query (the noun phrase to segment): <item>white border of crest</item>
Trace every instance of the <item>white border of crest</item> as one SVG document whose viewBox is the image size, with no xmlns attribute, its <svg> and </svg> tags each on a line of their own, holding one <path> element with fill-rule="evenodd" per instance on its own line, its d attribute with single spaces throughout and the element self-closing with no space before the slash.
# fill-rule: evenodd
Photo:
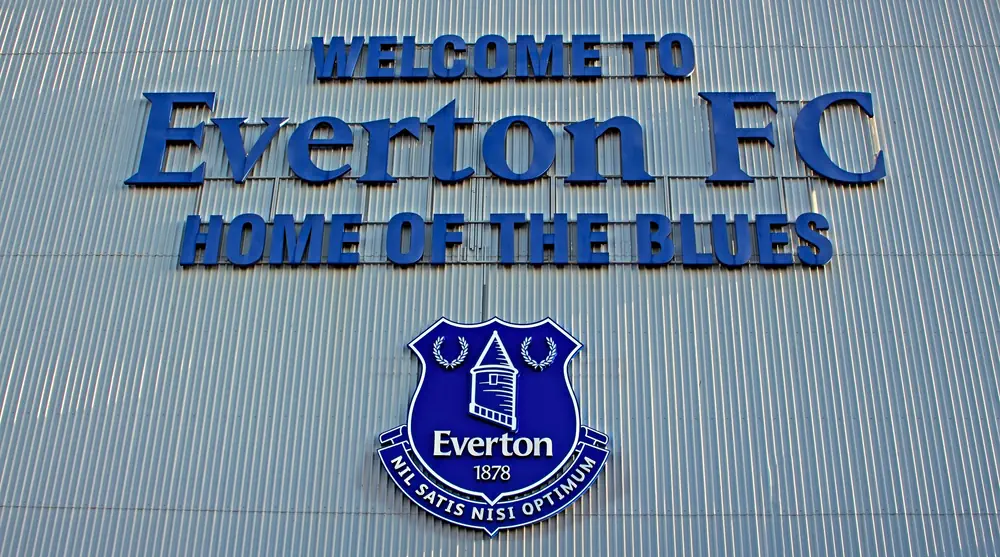
<svg viewBox="0 0 1000 557">
<path fill-rule="evenodd" d="M 422 467 L 436 480 L 459 493 L 481 498 L 489 504 L 494 505 L 504 498 L 516 496 L 535 489 L 547 483 L 567 465 L 575 453 L 580 440 L 579 435 L 582 419 L 578 402 L 569 375 L 569 364 L 585 345 L 549 317 L 530 324 L 514 324 L 495 316 L 488 320 L 473 324 L 459 323 L 442 316 L 407 345 L 417 355 L 421 365 L 419 381 L 410 400 L 407 415 L 407 435 L 413 454 Z M 496 498 L 492 500 L 483 493 L 470 491 L 454 485 L 440 477 L 423 459 L 418 451 L 412 437 L 412 414 L 415 400 L 423 385 L 427 364 L 422 354 L 415 348 L 416 344 L 443 323 L 459 328 L 472 329 L 488 326 L 497 323 L 516 329 L 528 329 L 544 324 L 550 324 L 576 345 L 566 358 L 563 365 L 563 376 L 572 400 L 577 423 L 571 448 L 562 462 L 543 478 L 531 486 L 511 492 L 502 493 Z"/>
</svg>

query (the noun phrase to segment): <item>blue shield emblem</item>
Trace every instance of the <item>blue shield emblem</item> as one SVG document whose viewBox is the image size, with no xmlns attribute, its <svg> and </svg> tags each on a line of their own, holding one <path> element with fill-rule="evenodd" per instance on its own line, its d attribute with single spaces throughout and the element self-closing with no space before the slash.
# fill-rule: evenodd
<svg viewBox="0 0 1000 557">
<path fill-rule="evenodd" d="M 524 525 L 550 516 L 582 494 L 597 476 L 606 459 L 607 437 L 581 425 L 579 407 L 568 376 L 569 363 L 583 345 L 550 319 L 528 325 L 511 324 L 496 318 L 477 324 L 460 324 L 442 318 L 409 344 L 421 363 L 421 375 L 409 409 L 407 424 L 382 435 L 382 460 L 395 481 L 418 505 L 451 522 L 496 533 L 499 529 Z"/>
</svg>

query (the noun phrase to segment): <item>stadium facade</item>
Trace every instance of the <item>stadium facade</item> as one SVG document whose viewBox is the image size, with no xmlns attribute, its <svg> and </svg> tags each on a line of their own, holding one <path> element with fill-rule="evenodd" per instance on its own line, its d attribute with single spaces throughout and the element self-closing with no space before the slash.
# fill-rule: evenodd
<svg viewBox="0 0 1000 557">
<path fill-rule="evenodd" d="M 1000 188 L 1000 4 L 981 0 L 607 2 L 441 1 L 388 2 L 13 0 L 0 9 L 0 95 L 6 131 L 0 146 L 0 338 L 0 553 L 12 555 L 286 554 L 291 555 L 995 555 L 1000 549 L 1000 347 Z M 432 403 L 463 405 L 497 428 L 497 438 L 438 436 L 441 455 L 490 448 L 535 459 L 560 447 L 560 436 L 514 437 L 544 419 L 541 375 L 561 365 L 564 357 L 578 426 L 607 460 L 579 499 L 542 521 L 476 530 L 439 518 L 411 500 L 379 456 L 389 433 L 402 431 L 425 364 L 477 375 L 471 397 Z M 437 322 L 476 325 L 495 318 L 522 326 L 543 323 L 568 337 L 467 342 L 464 336 L 414 341 Z"/>
</svg>

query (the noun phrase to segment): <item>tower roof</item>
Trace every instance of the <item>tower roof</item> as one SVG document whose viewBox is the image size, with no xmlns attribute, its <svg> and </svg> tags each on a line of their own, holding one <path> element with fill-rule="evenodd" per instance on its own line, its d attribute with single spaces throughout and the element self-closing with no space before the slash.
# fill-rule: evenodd
<svg viewBox="0 0 1000 557">
<path fill-rule="evenodd" d="M 512 362 L 504 345 L 502 343 L 498 331 L 494 331 L 486 347 L 480 356 L 475 368 L 487 367 L 492 368 L 501 368 L 508 369 L 515 372 L 517 371 Z"/>
</svg>

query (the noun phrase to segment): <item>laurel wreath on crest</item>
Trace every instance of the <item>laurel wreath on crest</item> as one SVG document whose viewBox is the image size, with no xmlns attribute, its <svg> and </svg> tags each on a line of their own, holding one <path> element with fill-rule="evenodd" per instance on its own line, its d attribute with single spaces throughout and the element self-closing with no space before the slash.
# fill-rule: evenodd
<svg viewBox="0 0 1000 557">
<path fill-rule="evenodd" d="M 557 355 L 557 351 L 556 344 L 550 336 L 545 339 L 549 349 L 548 357 L 539 362 L 535 361 L 530 355 L 529 350 L 532 341 L 532 337 L 528 337 L 522 342 L 521 349 L 521 355 L 527 365 L 537 371 L 540 371 L 548 367 L 554 362 Z"/>
<path fill-rule="evenodd" d="M 448 370 L 452 370 L 461 365 L 466 359 L 468 355 L 469 345 L 464 337 L 458 337 L 458 339 L 461 350 L 457 358 L 450 361 L 444 358 L 441 353 L 440 349 L 445 339 L 444 337 L 438 337 L 433 345 L 432 352 L 436 362 L 442 367 Z"/>
</svg>

